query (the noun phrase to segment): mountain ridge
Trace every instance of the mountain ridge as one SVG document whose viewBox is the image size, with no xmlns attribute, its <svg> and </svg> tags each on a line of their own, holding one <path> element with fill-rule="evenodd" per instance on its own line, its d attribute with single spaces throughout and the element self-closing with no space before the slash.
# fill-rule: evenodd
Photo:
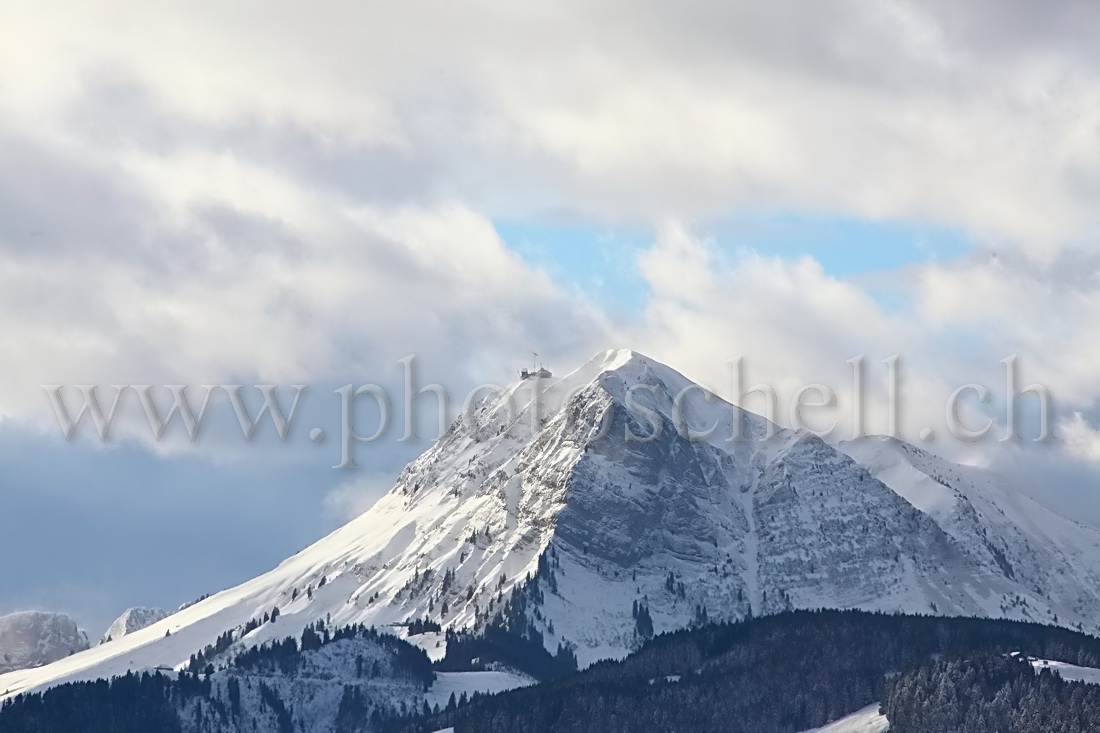
<svg viewBox="0 0 1100 733">
<path fill-rule="evenodd" d="M 562 644 L 574 650 L 581 664 L 625 655 L 652 634 L 713 620 L 732 620 L 796 608 L 836 607 L 1042 620 L 1092 630 L 1100 620 L 1098 591 L 1075 587 L 1071 577 L 1100 573 L 1100 532 L 1049 513 L 1037 523 L 997 507 L 1008 500 L 960 471 L 957 511 L 923 511 L 913 504 L 919 485 L 898 480 L 884 444 L 848 448 L 864 463 L 811 435 L 795 433 L 724 402 L 674 370 L 634 351 L 605 351 L 562 379 L 525 379 L 481 401 L 400 474 L 391 490 L 366 513 L 257 578 L 198 602 L 149 627 L 38 671 L 0 676 L 0 697 L 65 681 L 160 666 L 177 668 L 229 629 L 238 648 L 294 634 L 318 619 L 389 627 L 399 634 L 410 619 L 431 619 L 446 629 L 478 630 L 498 623 L 553 650 Z M 1022 558 L 1034 548 L 1066 577 L 1047 586 Z M 434 660 L 445 652 L 442 632 L 414 637 Z M 911 454 L 921 476 L 936 472 L 921 454 Z M 698 440 L 685 437 L 686 427 L 700 432 L 714 424 L 716 431 Z M 746 440 L 730 441 L 739 420 Z M 260 621 L 278 607 L 278 620 Z"/>
</svg>

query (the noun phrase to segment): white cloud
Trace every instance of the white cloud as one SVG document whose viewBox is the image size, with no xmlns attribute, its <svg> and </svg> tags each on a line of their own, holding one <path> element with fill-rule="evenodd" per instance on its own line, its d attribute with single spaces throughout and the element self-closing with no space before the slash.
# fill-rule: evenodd
<svg viewBox="0 0 1100 733">
<path fill-rule="evenodd" d="M 839 412 L 852 414 L 852 370 L 847 360 L 865 353 L 868 403 L 869 430 L 884 431 L 885 411 L 875 408 L 882 403 L 885 368 L 878 362 L 895 353 L 914 355 L 923 351 L 919 335 L 906 331 L 904 316 L 887 314 L 857 285 L 828 276 L 817 262 L 807 257 L 794 260 L 766 257 L 747 250 L 731 258 L 721 258 L 715 250 L 680 228 L 668 228 L 643 260 L 643 270 L 653 285 L 654 295 L 644 321 L 638 326 L 636 338 L 642 349 L 676 366 L 729 398 L 733 394 L 733 370 L 727 361 L 743 356 L 746 388 L 761 381 L 769 384 L 780 394 L 778 422 L 787 423 L 787 406 L 797 389 L 807 384 L 824 383 L 840 394 Z M 921 377 L 909 374 L 906 381 L 911 389 L 928 388 Z M 850 430 L 851 421 L 840 415 L 841 425 Z M 749 403 L 750 409 L 760 409 L 761 403 Z"/>
<path fill-rule="evenodd" d="M 422 351 L 425 343 L 486 353 L 509 343 L 542 341 L 579 354 L 605 334 L 603 318 L 508 253 L 491 227 L 494 216 L 529 216 L 617 222 L 662 231 L 660 247 L 642 262 L 656 295 L 649 326 L 689 334 L 695 321 L 730 330 L 733 351 L 770 354 L 762 369 L 801 363 L 816 348 L 842 361 L 872 343 L 887 351 L 923 347 L 930 334 L 982 319 L 1005 325 L 1034 352 L 1051 340 L 1050 318 L 1001 316 L 1002 302 L 1029 299 L 1043 313 L 1044 283 L 972 264 L 916 271 L 922 324 L 882 311 L 860 287 L 826 276 L 812 260 L 784 263 L 748 256 L 727 264 L 665 222 L 700 222 L 745 208 L 794 209 L 860 217 L 918 219 L 965 229 L 998 245 L 1024 243 L 1032 260 L 1055 261 L 1058 247 L 1086 237 L 1096 217 L 1100 154 L 1100 54 L 1074 31 L 1084 21 L 1069 4 L 1039 14 L 1020 4 L 1007 15 L 979 5 L 835 2 L 821 4 L 571 3 L 515 9 L 495 4 L 316 4 L 298 7 L 169 1 L 148 5 L 95 0 L 70 9 L 63 3 L 8 3 L 0 13 L 0 148 L 14 157 L 0 174 L 0 249 L 9 387 L 0 391 L 0 413 L 26 413 L 27 384 L 67 380 L 79 362 L 86 379 L 211 379 L 241 372 L 275 380 L 357 366 L 373 351 Z M 1087 344 L 1091 327 L 1076 336 L 1053 330 L 1061 353 Z M 1083 394 L 1098 389 L 1083 370 L 1073 369 L 1072 389 Z M 661 338 L 681 352 L 696 347 L 676 335 Z M 1090 292 L 1081 291 L 1071 308 L 1092 307 Z M 856 331 L 835 324 L 859 313 Z"/>
<path fill-rule="evenodd" d="M 0 391 L 0 413 L 47 424 L 53 419 L 38 384 L 88 383 L 310 382 L 329 379 L 371 379 L 410 352 L 439 369 L 443 363 L 458 385 L 481 382 L 487 369 L 506 375 L 514 358 L 535 343 L 577 360 L 603 340 L 604 319 L 595 309 L 564 294 L 548 276 L 527 266 L 501 242 L 488 218 L 459 203 L 385 207 L 322 193 L 287 175 L 229 153 L 158 156 L 150 151 L 131 151 L 118 166 L 87 158 L 65 168 L 41 151 L 23 154 L 23 164 L 0 172 L 0 208 L 12 213 L 0 227 L 0 323 L 6 335 L 0 347 L 5 379 Z M 86 191 L 98 205 L 22 195 L 28 186 L 39 191 Z"/>
<path fill-rule="evenodd" d="M 1093 428 L 1085 419 L 1081 412 L 1075 412 L 1071 417 L 1061 422 L 1060 427 L 1061 436 L 1065 443 L 1067 452 L 1074 457 L 1087 462 L 1100 463 L 1100 432 Z"/>
<path fill-rule="evenodd" d="M 272 7 L 254 3 L 129 3 L 97 0 L 72 8 L 66 3 L 8 3 L 0 23 L 0 66 L 6 69 L 0 112 L 26 133 L 77 149 L 183 148 L 187 154 L 170 157 L 174 189 L 188 180 L 188 157 L 237 149 L 273 172 L 310 168 L 320 189 L 347 196 L 388 184 L 406 198 L 457 200 L 483 213 L 570 211 L 580 216 L 646 223 L 711 217 L 746 207 L 825 210 L 863 217 L 926 219 L 1005 242 L 1022 242 L 1037 256 L 1055 245 L 1088 236 L 1096 221 L 1100 152 L 1100 53 L 1076 31 L 1096 20 L 1068 1 L 1037 12 L 1021 5 L 1006 17 L 1002 6 L 856 2 L 737 4 L 602 1 L 510 8 L 494 3 L 342 4 Z"/>
<path fill-rule="evenodd" d="M 1006 434 L 1008 387 L 1005 357 L 1015 356 L 1019 371 L 1016 392 L 1036 383 L 1050 390 L 1053 423 L 1068 412 L 1089 410 L 1100 396 L 1100 377 L 1096 375 L 1100 338 L 1092 316 L 1099 307 L 1092 257 L 1071 249 L 1044 266 L 1022 255 L 991 256 L 987 251 L 947 263 L 928 262 L 857 281 L 830 277 L 812 258 L 786 259 L 744 251 L 731 256 L 685 229 L 669 226 L 642 259 L 642 270 L 654 291 L 646 315 L 634 330 L 633 343 L 730 398 L 734 394 L 732 359 L 743 355 L 747 388 L 761 381 L 779 392 L 778 421 L 789 424 L 788 406 L 798 387 L 821 382 L 837 391 L 838 438 L 847 437 L 853 426 L 852 374 L 848 359 L 865 355 L 866 431 L 887 431 L 886 370 L 880 361 L 894 354 L 901 355 L 901 437 L 918 443 L 922 428 L 933 428 L 937 437 L 928 447 L 954 458 L 997 466 L 1018 464 L 1017 448 L 1036 457 L 1054 452 L 1075 460 L 1092 456 L 1094 435 L 1080 416 L 1061 423 L 1052 446 L 1032 444 L 1038 434 L 1039 400 L 1034 394 L 1020 394 L 1015 401 L 1022 444 L 1013 446 L 998 442 Z M 965 424 L 974 430 L 992 418 L 995 426 L 978 444 L 951 439 L 947 421 L 948 398 L 955 389 L 971 383 L 988 387 L 992 400 L 984 406 L 968 396 L 959 406 Z M 884 288 L 901 297 L 903 305 L 884 305 L 871 294 Z M 760 397 L 751 397 L 748 407 L 763 410 Z"/>
</svg>

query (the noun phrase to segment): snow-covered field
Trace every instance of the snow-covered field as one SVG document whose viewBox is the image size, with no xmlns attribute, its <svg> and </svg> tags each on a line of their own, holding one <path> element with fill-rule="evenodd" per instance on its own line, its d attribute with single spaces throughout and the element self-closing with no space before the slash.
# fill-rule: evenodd
<svg viewBox="0 0 1100 733">
<path fill-rule="evenodd" d="M 495 693 L 531 685 L 536 682 L 532 678 L 515 673 L 498 671 L 483 671 L 477 672 L 436 673 L 436 679 L 425 698 L 431 706 L 438 704 L 441 708 L 446 706 L 452 693 L 458 700 L 464 692 L 469 698 L 474 692 Z"/>
<path fill-rule="evenodd" d="M 1029 660 L 1035 670 L 1050 669 L 1059 673 L 1064 680 L 1083 682 L 1093 684 L 1100 684 L 1100 669 L 1078 666 L 1056 661 L 1031 658 Z"/>
<path fill-rule="evenodd" d="M 875 703 L 841 719 L 833 722 L 823 727 L 810 730 L 803 733 L 883 733 L 889 729 L 889 723 L 885 716 L 879 714 L 879 704 Z"/>
</svg>

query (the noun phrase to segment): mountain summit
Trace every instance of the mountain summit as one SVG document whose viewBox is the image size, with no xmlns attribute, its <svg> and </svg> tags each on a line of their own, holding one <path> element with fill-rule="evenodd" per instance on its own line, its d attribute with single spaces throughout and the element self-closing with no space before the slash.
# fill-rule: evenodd
<svg viewBox="0 0 1100 733">
<path fill-rule="evenodd" d="M 68 680 L 109 676 L 130 669 L 185 666 L 190 655 L 230 630 L 236 646 L 294 635 L 317 619 L 382 626 L 427 619 L 453 631 L 502 627 L 553 650 L 570 647 L 581 664 L 623 655 L 650 635 L 710 620 L 739 619 L 794 608 L 827 607 L 1019 618 L 1095 630 L 1100 622 L 1100 534 L 1030 502 L 994 474 L 951 464 L 898 441 L 872 439 L 836 448 L 813 436 L 781 429 L 710 394 L 667 366 L 629 350 L 603 352 L 563 379 L 527 378 L 484 400 L 399 475 L 392 489 L 366 513 L 258 578 L 200 601 L 144 629 L 38 670 L 0 675 L 0 696 Z M 443 633 L 413 636 L 436 659 L 445 652 Z M 687 432 L 718 427 L 705 439 Z M 739 424 L 744 440 L 730 440 Z"/>
<path fill-rule="evenodd" d="M 89 643 L 86 633 L 78 628 L 76 622 L 66 614 L 36 611 L 22 611 L 0 617 L 0 673 L 31 668 L 40 667 L 88 648 Z"/>
<path fill-rule="evenodd" d="M 169 615 L 165 610 L 152 608 L 134 607 L 126 610 L 113 622 L 101 638 L 100 644 L 119 639 L 126 635 L 146 627 L 161 620 Z"/>
</svg>

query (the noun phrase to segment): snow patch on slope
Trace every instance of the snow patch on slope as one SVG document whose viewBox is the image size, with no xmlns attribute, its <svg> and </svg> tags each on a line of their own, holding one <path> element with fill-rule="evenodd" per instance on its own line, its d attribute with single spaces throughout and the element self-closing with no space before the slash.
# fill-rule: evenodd
<svg viewBox="0 0 1100 733">
<path fill-rule="evenodd" d="M 502 671 L 472 671 L 468 672 L 437 672 L 435 681 L 432 685 L 426 697 L 428 704 L 432 706 L 439 705 L 441 709 L 446 707 L 452 693 L 457 701 L 465 693 L 469 698 L 476 692 L 492 694 L 535 684 L 536 680 L 525 675 Z"/>
<path fill-rule="evenodd" d="M 850 715 L 822 727 L 809 730 L 802 733 L 885 733 L 889 727 L 889 722 L 886 717 L 879 713 L 879 703 L 875 703 Z"/>
</svg>

